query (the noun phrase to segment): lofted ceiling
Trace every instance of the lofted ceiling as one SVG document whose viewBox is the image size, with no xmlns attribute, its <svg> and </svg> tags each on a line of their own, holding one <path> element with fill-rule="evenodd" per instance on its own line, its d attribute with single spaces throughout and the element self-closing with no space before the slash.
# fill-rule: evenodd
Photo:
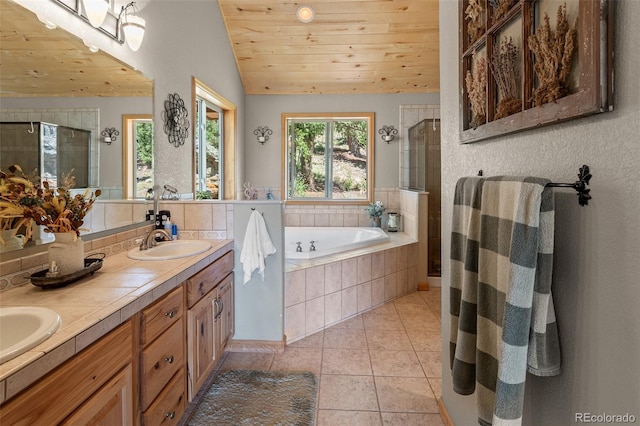
<svg viewBox="0 0 640 426">
<path fill-rule="evenodd" d="M 9 0 L 0 0 L 0 97 L 45 97 L 94 96 L 103 97 L 126 96 L 151 96 L 153 83 L 139 72 L 134 71 L 119 61 L 103 52 L 91 53 L 80 39 L 61 29 L 48 29 L 39 21 L 34 13 Z"/>
<path fill-rule="evenodd" d="M 248 0 L 218 0 L 246 94 L 315 94 L 416 93 L 439 92 L 439 21 L 438 0 L 318 0 L 296 1 Z M 309 24 L 300 23 L 294 14 L 301 4 L 308 4 L 315 9 L 315 19 Z"/>
<path fill-rule="evenodd" d="M 262 0 L 218 0 L 246 94 L 359 94 L 422 93 L 439 92 L 438 0 L 310 0 L 305 2 L 315 9 L 316 16 L 313 22 L 304 25 L 295 18 L 295 11 L 303 2 Z M 0 97 L 111 96 L 151 96 L 152 82 L 104 52 L 91 53 L 81 40 L 61 29 L 49 30 L 36 18 L 35 14 L 9 0 L 0 0 Z"/>
</svg>

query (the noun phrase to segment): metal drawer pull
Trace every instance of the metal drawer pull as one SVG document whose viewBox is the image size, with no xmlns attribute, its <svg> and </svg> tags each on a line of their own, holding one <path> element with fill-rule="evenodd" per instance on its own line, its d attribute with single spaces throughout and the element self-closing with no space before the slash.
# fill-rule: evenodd
<svg viewBox="0 0 640 426">
<path fill-rule="evenodd" d="M 176 314 L 176 311 L 174 310 L 168 312 L 167 313 L 166 311 L 165 316 L 169 318 L 173 318 Z"/>
<path fill-rule="evenodd" d="M 166 413 L 165 417 L 170 419 L 174 419 L 175 417 L 175 411 L 171 411 L 173 412 Z"/>
<path fill-rule="evenodd" d="M 165 357 L 164 359 L 167 363 L 172 364 L 174 360 L 174 356 L 168 356 L 170 357 Z"/>
</svg>

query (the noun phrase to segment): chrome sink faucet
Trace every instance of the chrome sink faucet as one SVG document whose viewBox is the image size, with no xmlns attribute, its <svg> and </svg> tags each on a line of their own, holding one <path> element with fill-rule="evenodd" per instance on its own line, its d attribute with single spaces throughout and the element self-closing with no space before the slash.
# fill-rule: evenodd
<svg viewBox="0 0 640 426">
<path fill-rule="evenodd" d="M 152 247 L 157 245 L 157 242 L 155 241 L 155 237 L 158 233 L 163 235 L 168 239 L 166 240 L 171 240 L 171 236 L 166 230 L 162 229 L 152 229 L 143 239 L 140 245 L 140 250 L 145 250 Z"/>
</svg>

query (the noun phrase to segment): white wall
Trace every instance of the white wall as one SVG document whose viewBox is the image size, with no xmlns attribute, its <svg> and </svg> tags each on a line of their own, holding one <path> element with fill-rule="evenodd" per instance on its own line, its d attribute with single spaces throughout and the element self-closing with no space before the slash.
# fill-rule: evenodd
<svg viewBox="0 0 640 426">
<path fill-rule="evenodd" d="M 236 105 L 238 109 L 238 133 L 236 158 L 242 158 L 244 119 L 244 92 L 217 1 L 180 0 L 149 1 L 141 13 L 147 21 L 147 29 L 144 42 L 139 52 L 144 58 L 145 63 L 140 67 L 152 74 L 154 82 L 155 164 L 156 182 L 161 185 L 168 183 L 176 187 L 180 193 L 191 192 L 193 177 L 193 139 L 191 133 L 183 146 L 176 148 L 172 146 L 163 130 L 162 113 L 165 101 L 170 93 L 178 93 L 184 101 L 189 113 L 189 121 L 192 126 L 194 118 L 192 91 L 192 77 L 195 77 Z M 241 182 L 243 173 L 242 164 L 238 164 L 238 172 Z"/>
<path fill-rule="evenodd" d="M 247 142 L 245 148 L 246 178 L 253 186 L 262 187 L 280 188 L 282 168 L 281 159 L 281 114 L 297 112 L 375 112 L 375 187 L 395 188 L 399 187 L 399 143 L 397 139 L 388 144 L 382 140 L 377 131 L 384 125 L 392 125 L 399 129 L 400 104 L 439 104 L 439 94 L 358 95 L 247 95 L 247 101 L 245 138 Z M 259 144 L 253 132 L 257 127 L 266 125 L 273 130 L 270 140 L 263 145 Z"/>
<path fill-rule="evenodd" d="M 576 412 L 619 414 L 631 413 L 640 419 L 640 286 L 640 225 L 638 220 L 640 208 L 640 176 L 638 172 L 640 156 L 640 83 L 638 78 L 640 34 L 636 27 L 640 19 L 640 2 L 636 0 L 616 0 L 615 33 L 615 111 L 469 145 L 459 144 L 459 111 L 458 2 L 440 0 L 441 77 L 443 253 L 449 253 L 453 191 L 457 180 L 462 176 L 475 175 L 482 168 L 486 175 L 510 174 L 543 176 L 558 182 L 573 182 L 581 164 L 589 165 L 593 174 L 591 185 L 593 199 L 587 207 L 580 207 L 571 191 L 558 190 L 556 197 L 556 227 L 554 291 L 563 359 L 563 372 L 559 377 L 543 378 L 528 376 L 524 425 L 573 425 Z M 442 300 L 443 304 L 442 355 L 443 399 L 456 425 L 477 424 L 474 397 L 456 395 L 452 390 L 449 362 L 449 260 L 446 254 L 443 258 Z"/>
</svg>

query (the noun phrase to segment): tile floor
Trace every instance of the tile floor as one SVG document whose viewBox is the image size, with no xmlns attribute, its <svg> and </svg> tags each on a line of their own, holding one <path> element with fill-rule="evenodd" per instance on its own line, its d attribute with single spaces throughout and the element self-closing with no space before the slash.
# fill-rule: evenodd
<svg viewBox="0 0 640 426">
<path fill-rule="evenodd" d="M 319 388 L 316 426 L 361 425 L 414 425 L 427 426 L 443 424 L 438 411 L 437 400 L 441 395 L 440 324 L 440 289 L 432 287 L 429 291 L 412 293 L 293 343 L 282 354 L 230 352 L 221 367 L 221 371 L 236 369 L 255 369 L 289 371 L 312 371 L 319 378 Z"/>
</svg>

